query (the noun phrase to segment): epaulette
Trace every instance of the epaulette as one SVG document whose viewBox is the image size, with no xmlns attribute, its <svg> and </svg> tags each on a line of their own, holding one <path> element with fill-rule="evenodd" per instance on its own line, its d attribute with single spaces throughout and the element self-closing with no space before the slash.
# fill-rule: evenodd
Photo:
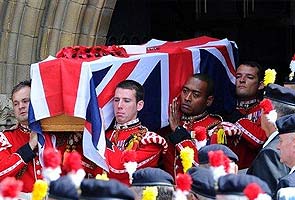
<svg viewBox="0 0 295 200">
<path fill-rule="evenodd" d="M 163 148 L 163 154 L 165 154 L 167 150 L 168 146 L 168 145 L 165 139 L 161 136 L 153 132 L 147 132 L 143 137 L 140 142 L 145 145 L 148 144 L 158 144 L 162 146 Z"/>
</svg>

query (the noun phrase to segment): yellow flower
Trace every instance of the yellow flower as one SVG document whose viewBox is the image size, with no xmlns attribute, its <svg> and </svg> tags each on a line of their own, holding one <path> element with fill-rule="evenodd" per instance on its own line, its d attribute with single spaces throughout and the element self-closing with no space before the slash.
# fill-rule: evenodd
<svg viewBox="0 0 295 200">
<path fill-rule="evenodd" d="M 271 83 L 274 83 L 276 78 L 276 71 L 273 69 L 267 69 L 265 72 L 264 81 L 264 85 L 266 86 Z"/>
<path fill-rule="evenodd" d="M 46 181 L 42 180 L 37 180 L 34 184 L 32 194 L 32 200 L 41 200 L 45 198 L 47 194 L 48 189 L 48 185 Z"/>
<path fill-rule="evenodd" d="M 142 196 L 142 200 L 156 200 L 158 193 L 157 187 L 153 186 L 155 187 L 151 187 L 147 186 L 143 191 Z"/>
<path fill-rule="evenodd" d="M 183 168 L 184 173 L 186 173 L 187 170 L 192 167 L 192 165 L 194 158 L 194 153 L 193 149 L 189 147 L 186 147 L 180 151 L 180 157 L 182 162 Z"/>
<path fill-rule="evenodd" d="M 95 178 L 99 180 L 103 180 L 108 181 L 109 179 L 106 173 L 104 172 L 101 174 L 97 174 Z"/>
</svg>

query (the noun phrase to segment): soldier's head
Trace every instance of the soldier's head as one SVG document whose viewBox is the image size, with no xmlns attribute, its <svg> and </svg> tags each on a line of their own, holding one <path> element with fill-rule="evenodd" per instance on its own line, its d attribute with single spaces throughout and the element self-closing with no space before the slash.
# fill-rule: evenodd
<svg viewBox="0 0 295 200">
<path fill-rule="evenodd" d="M 144 91 L 143 86 L 139 83 L 133 80 L 124 80 L 117 85 L 115 90 L 113 108 L 114 106 L 114 112 L 116 120 L 117 123 L 122 124 L 126 123 L 137 118 L 137 113 L 143 108 L 144 104 Z"/>
<path fill-rule="evenodd" d="M 282 117 L 277 120 L 276 123 L 279 133 L 279 142 L 276 148 L 280 150 L 280 161 L 285 164 L 289 167 L 292 168 L 295 164 L 295 154 L 294 156 L 295 148 L 295 114 L 291 114 Z"/>
<path fill-rule="evenodd" d="M 214 85 L 212 80 L 205 74 L 194 74 L 194 75 L 190 77 L 184 85 L 181 92 L 180 99 L 180 108 L 182 112 L 183 113 L 188 116 L 192 116 L 202 114 L 212 103 L 214 99 L 213 95 L 214 91 Z"/>
<path fill-rule="evenodd" d="M 250 62 L 245 62 L 241 63 L 237 69 L 236 74 L 236 94 L 238 99 L 241 100 L 250 100 L 259 98 L 260 93 L 263 89 L 264 88 L 263 81 L 264 74 L 263 74 L 261 66 L 258 63 L 249 61 Z"/>
<path fill-rule="evenodd" d="M 264 98 L 270 99 L 278 115 L 278 118 L 282 116 L 295 113 L 295 90 L 290 88 L 287 88 L 277 84 L 268 84 L 265 88 L 264 94 Z"/>
<path fill-rule="evenodd" d="M 26 125 L 28 124 L 28 113 L 30 98 L 31 83 L 28 79 L 17 84 L 13 89 L 11 95 L 11 99 L 13 104 L 14 114 L 19 123 Z"/>
<path fill-rule="evenodd" d="M 208 153 L 211 151 L 216 151 L 221 150 L 229 159 L 230 160 L 229 165 L 229 173 L 234 173 L 234 174 L 238 173 L 238 165 L 236 164 L 238 161 L 239 160 L 237 155 L 228 147 L 224 145 L 220 144 L 211 144 L 203 147 L 199 150 L 198 155 L 199 163 L 199 167 L 210 168 L 209 159 Z"/>
<path fill-rule="evenodd" d="M 172 176 L 168 173 L 159 168 L 154 168 L 148 167 L 146 168 L 137 170 L 133 175 L 133 181 L 130 188 L 136 195 L 135 196 L 135 200 L 141 200 L 143 197 L 146 189 L 149 188 L 153 187 L 157 192 L 157 200 L 163 200 L 172 199 L 174 190 L 174 180 Z"/>
</svg>

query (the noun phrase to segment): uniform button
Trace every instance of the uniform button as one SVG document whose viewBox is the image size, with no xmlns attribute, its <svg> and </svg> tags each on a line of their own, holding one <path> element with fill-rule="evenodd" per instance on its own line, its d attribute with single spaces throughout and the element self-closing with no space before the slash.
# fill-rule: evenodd
<svg viewBox="0 0 295 200">
<path fill-rule="evenodd" d="M 41 171 L 39 170 L 36 171 L 37 175 L 41 175 Z"/>
<path fill-rule="evenodd" d="M 36 162 L 36 165 L 40 165 L 40 163 L 38 159 Z"/>
</svg>

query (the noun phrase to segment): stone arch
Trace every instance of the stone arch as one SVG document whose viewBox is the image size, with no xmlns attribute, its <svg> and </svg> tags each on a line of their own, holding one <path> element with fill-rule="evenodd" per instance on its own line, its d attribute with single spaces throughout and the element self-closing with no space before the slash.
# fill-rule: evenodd
<svg viewBox="0 0 295 200">
<path fill-rule="evenodd" d="M 112 15 L 117 0 L 49 0 L 1 0 L 0 5 L 0 93 L 5 94 L 9 93 L 14 85 L 21 80 L 29 78 L 29 65 L 44 59 L 50 55 L 55 55 L 58 50 L 65 46 L 82 45 L 105 45 L 106 38 Z"/>
<path fill-rule="evenodd" d="M 30 64 L 40 61 L 46 58 L 50 55 L 55 55 L 58 50 L 65 46 L 84 45 L 90 46 L 99 45 L 104 45 L 115 6 L 117 0 L 25 0 L 0 0 L 0 101 L 6 102 L 14 85 L 20 81 L 25 79 L 29 79 Z M 0 127 L 4 122 L 0 117 Z M 2 107 L 6 107 L 4 104 Z"/>
</svg>

